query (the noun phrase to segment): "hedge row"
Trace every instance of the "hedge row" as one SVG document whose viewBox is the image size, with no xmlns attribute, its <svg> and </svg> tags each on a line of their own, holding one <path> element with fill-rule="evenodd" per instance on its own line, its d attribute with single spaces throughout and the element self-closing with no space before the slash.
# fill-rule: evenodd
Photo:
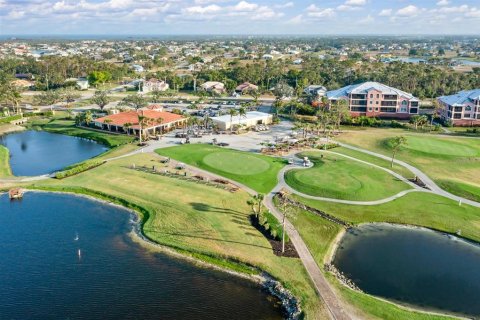
<svg viewBox="0 0 480 320">
<path fill-rule="evenodd" d="M 107 161 L 95 160 L 88 160 L 90 161 L 86 161 L 60 172 L 55 173 L 55 178 L 58 179 L 63 179 L 80 173 L 94 168 L 99 166 L 105 163 Z"/>
</svg>

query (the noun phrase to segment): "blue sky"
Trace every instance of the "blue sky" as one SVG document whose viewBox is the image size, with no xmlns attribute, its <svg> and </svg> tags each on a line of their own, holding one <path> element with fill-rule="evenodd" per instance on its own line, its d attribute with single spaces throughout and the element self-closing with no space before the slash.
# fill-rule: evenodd
<svg viewBox="0 0 480 320">
<path fill-rule="evenodd" d="M 466 0 L 326 0 L 320 1 L 302 0 L 149 0 L 0 0 L 0 34 L 321 34 L 469 34 L 480 35 L 480 1 Z"/>
</svg>

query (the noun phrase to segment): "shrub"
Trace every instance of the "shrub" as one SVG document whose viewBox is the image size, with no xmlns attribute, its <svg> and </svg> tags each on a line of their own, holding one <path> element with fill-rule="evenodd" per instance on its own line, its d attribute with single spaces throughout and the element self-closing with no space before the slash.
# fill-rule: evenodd
<svg viewBox="0 0 480 320">
<path fill-rule="evenodd" d="M 105 163 L 107 161 L 93 160 L 89 160 L 73 166 L 71 167 L 67 167 L 66 170 L 59 172 L 56 173 L 55 176 L 56 179 L 63 179 L 80 173 L 94 168 L 99 166 Z"/>
<path fill-rule="evenodd" d="M 0 123 L 11 123 L 9 122 L 17 120 L 21 119 L 21 116 L 19 115 L 13 115 L 15 116 L 10 116 L 3 118 L 0 119 Z"/>
</svg>

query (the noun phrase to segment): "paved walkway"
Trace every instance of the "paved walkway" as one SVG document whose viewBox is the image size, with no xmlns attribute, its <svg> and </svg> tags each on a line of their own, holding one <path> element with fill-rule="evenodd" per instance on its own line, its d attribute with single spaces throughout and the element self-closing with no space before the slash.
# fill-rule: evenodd
<svg viewBox="0 0 480 320">
<path fill-rule="evenodd" d="M 434 193 L 445 197 L 453 200 L 459 202 L 480 208 L 480 203 L 478 202 L 454 195 L 440 188 L 435 182 L 419 169 L 407 163 L 400 160 L 395 159 L 393 162 L 404 167 L 411 171 L 415 175 Z M 341 146 L 346 148 L 368 154 L 391 162 L 391 158 L 382 154 L 374 152 L 364 149 L 339 142 L 335 142 Z"/>
</svg>

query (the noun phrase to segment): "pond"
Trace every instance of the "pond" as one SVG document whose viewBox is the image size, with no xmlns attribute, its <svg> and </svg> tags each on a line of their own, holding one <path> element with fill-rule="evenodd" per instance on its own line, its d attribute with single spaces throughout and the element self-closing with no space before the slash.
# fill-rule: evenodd
<svg viewBox="0 0 480 320">
<path fill-rule="evenodd" d="M 480 246 L 457 238 L 427 229 L 413 228 L 383 224 L 363 225 L 349 230 L 340 242 L 333 264 L 366 293 L 392 300 L 400 303 L 419 307 L 424 309 L 448 313 L 456 313 L 469 316 L 480 316 Z"/>
<path fill-rule="evenodd" d="M 8 134 L 4 136 L 0 136 L 0 143 L 9 149 L 10 157 L 10 166 L 14 175 L 19 176 L 33 176 L 53 173 L 68 166 L 96 156 L 108 150 L 106 147 L 93 141 L 77 137 L 38 131 L 29 130 L 29 131 Z"/>
<path fill-rule="evenodd" d="M 282 319 L 282 313 L 277 301 L 262 291 L 259 285 L 218 271 L 196 267 L 190 263 L 161 254 L 148 251 L 134 242 L 129 234 L 133 227 L 132 216 L 126 210 L 85 198 L 63 194 L 27 192 L 22 200 L 10 201 L 7 194 L 0 195 L 0 312 L 1 319 L 203 319 Z"/>
</svg>

